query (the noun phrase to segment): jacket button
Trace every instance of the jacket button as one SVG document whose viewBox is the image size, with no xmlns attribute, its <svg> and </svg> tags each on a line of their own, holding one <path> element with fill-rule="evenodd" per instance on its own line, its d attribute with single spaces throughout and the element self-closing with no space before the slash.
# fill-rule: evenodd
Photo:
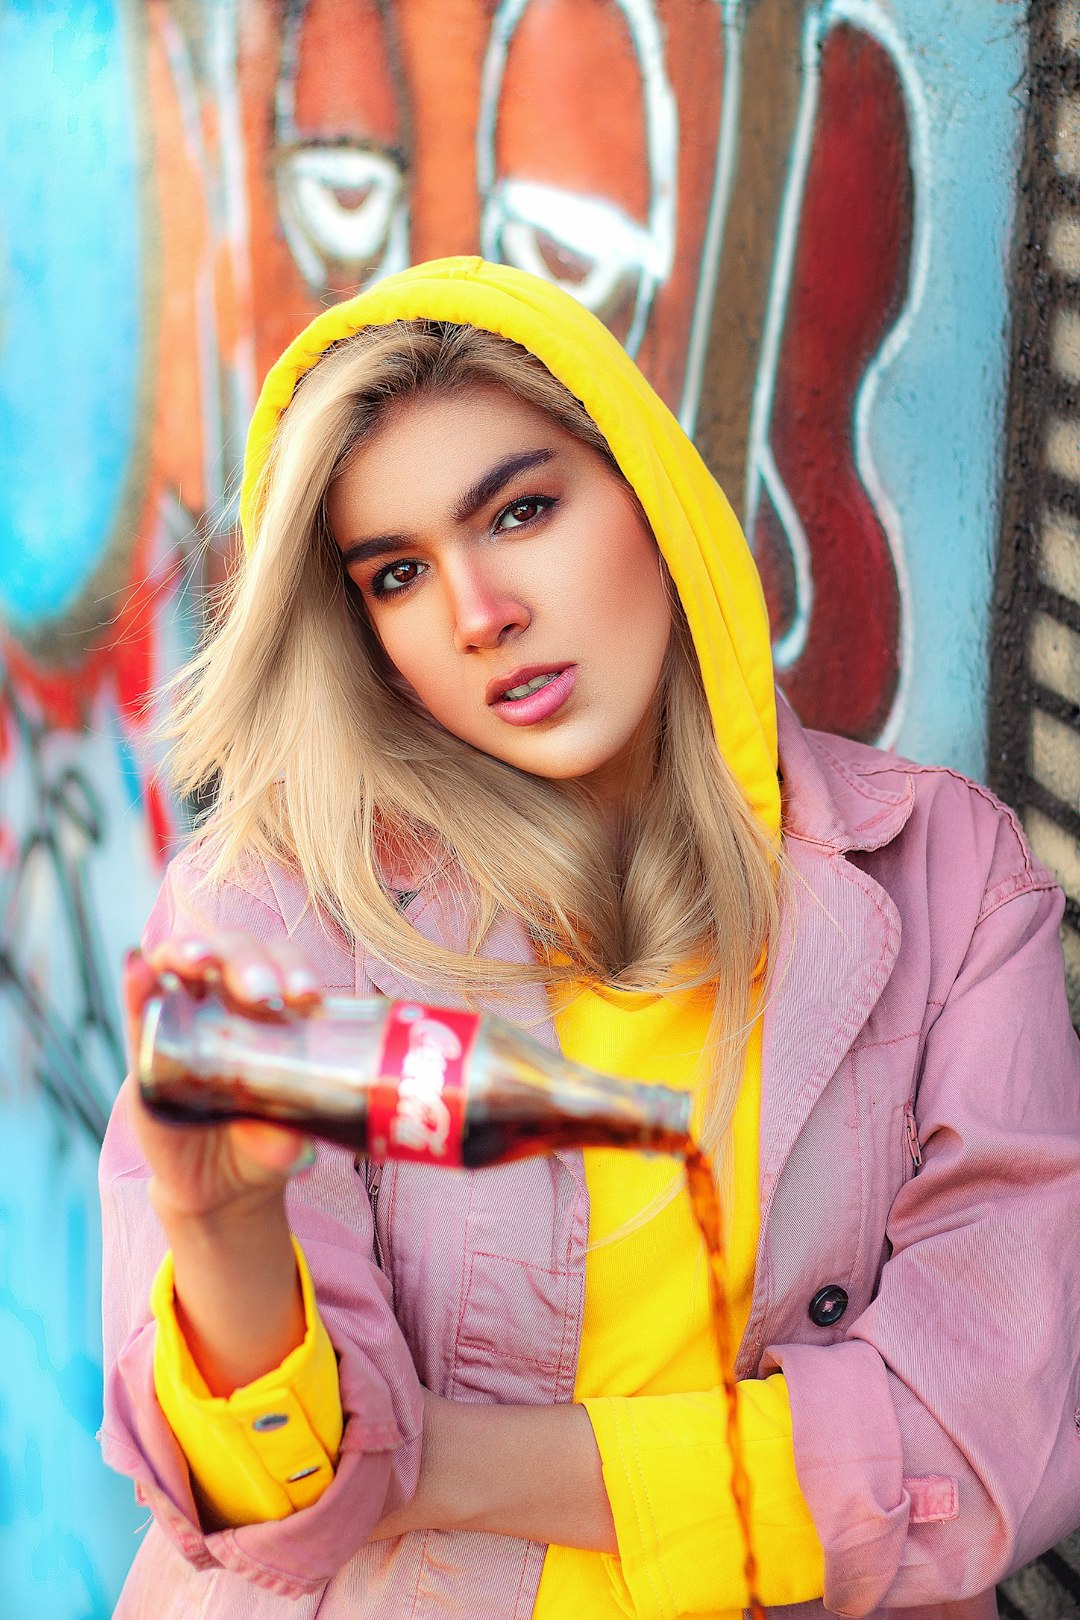
<svg viewBox="0 0 1080 1620">
<path fill-rule="evenodd" d="M 812 1321 L 819 1327 L 831 1327 L 839 1321 L 847 1308 L 849 1296 L 843 1288 L 837 1285 L 827 1285 L 817 1291 L 809 1302 L 808 1313 Z"/>
<path fill-rule="evenodd" d="M 289 1420 L 288 1415 L 284 1413 L 270 1413 L 259 1416 L 252 1421 L 251 1428 L 257 1432 L 273 1432 L 285 1426 Z"/>
</svg>

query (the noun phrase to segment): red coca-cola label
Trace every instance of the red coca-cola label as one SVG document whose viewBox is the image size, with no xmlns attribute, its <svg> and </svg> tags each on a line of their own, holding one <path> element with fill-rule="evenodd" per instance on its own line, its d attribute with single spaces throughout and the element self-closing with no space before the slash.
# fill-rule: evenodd
<svg viewBox="0 0 1080 1620">
<path fill-rule="evenodd" d="M 465 1115 L 465 1070 L 480 1020 L 477 1014 L 409 1002 L 390 1003 L 376 1078 L 368 1099 L 368 1153 L 373 1159 L 396 1158 L 448 1165 L 461 1165 Z"/>
</svg>

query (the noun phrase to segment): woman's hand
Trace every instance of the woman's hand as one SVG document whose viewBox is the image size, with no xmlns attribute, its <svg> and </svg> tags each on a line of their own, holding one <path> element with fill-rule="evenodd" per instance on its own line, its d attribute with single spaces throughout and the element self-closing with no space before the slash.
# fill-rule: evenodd
<svg viewBox="0 0 1080 1620">
<path fill-rule="evenodd" d="M 256 1121 L 188 1127 L 158 1122 L 143 1105 L 135 1082 L 129 1081 L 127 1100 L 135 1133 L 154 1174 L 150 1193 L 159 1216 L 211 1216 L 232 1205 L 280 1195 L 290 1172 L 310 1157 L 303 1137 L 293 1130 Z M 196 991 L 212 986 L 220 990 L 238 1011 L 262 1011 L 275 1004 L 306 1012 L 320 1001 L 319 979 L 301 952 L 288 945 L 265 946 L 242 934 L 219 934 L 209 938 L 195 937 L 165 941 L 147 956 L 132 952 L 125 965 L 124 993 L 131 1051 L 135 1050 L 145 1002 L 160 988 L 161 974 L 171 974 Z"/>
<path fill-rule="evenodd" d="M 135 1132 L 152 1171 L 150 1197 L 173 1253 L 176 1313 L 187 1344 L 212 1394 L 225 1395 L 276 1367 L 302 1340 L 305 1327 L 302 1294 L 285 1211 L 284 1190 L 290 1173 L 313 1161 L 302 1135 L 282 1127 L 250 1121 L 190 1127 L 161 1123 L 143 1106 L 135 1080 L 126 1081 L 126 1101 Z M 242 934 L 165 941 L 145 958 L 134 952 L 125 966 L 124 991 L 132 1051 L 147 1000 L 160 988 L 160 974 L 171 973 L 194 989 L 215 985 L 238 1011 L 259 1011 L 276 1004 L 307 1011 L 320 1001 L 319 980 L 302 954 L 286 944 L 266 946 Z"/>
</svg>

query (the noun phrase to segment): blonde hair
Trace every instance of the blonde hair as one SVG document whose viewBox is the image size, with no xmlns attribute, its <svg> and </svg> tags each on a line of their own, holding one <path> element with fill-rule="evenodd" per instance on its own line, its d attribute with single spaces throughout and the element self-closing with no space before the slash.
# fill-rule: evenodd
<svg viewBox="0 0 1080 1620">
<path fill-rule="evenodd" d="M 216 843 L 213 876 L 221 878 L 250 852 L 297 867 L 315 906 L 382 960 L 432 989 L 451 988 L 470 1005 L 526 983 L 542 983 L 566 998 L 575 979 L 640 992 L 709 985 L 716 994 L 705 1053 L 703 1144 L 713 1149 L 727 1136 L 778 914 L 778 854 L 717 748 L 691 631 L 661 556 L 672 612 L 672 630 L 657 692 L 655 776 L 632 815 L 625 873 L 616 864 L 596 802 L 584 782 L 556 782 L 528 774 L 461 741 L 403 698 L 334 543 L 325 511 L 329 487 L 356 450 L 378 430 L 388 409 L 411 395 L 496 387 L 546 413 L 615 466 L 611 451 L 584 407 L 527 349 L 481 329 L 431 321 L 401 321 L 361 331 L 331 346 L 300 382 L 282 420 L 258 487 L 252 550 L 219 602 L 211 638 L 176 680 L 171 769 L 182 793 L 215 795 L 206 827 Z M 389 865 L 402 854 L 419 870 L 414 889 L 442 873 L 467 926 L 458 949 L 432 943 L 411 928 L 388 885 Z M 533 963 L 504 962 L 477 955 L 500 910 L 524 923 L 537 951 Z"/>
</svg>

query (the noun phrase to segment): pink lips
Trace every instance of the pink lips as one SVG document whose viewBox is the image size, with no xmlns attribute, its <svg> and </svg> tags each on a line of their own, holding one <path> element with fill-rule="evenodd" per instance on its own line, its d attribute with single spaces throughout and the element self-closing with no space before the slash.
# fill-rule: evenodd
<svg viewBox="0 0 1080 1620">
<path fill-rule="evenodd" d="M 510 724 L 527 725 L 542 720 L 557 711 L 570 695 L 576 681 L 576 666 L 572 665 L 565 669 L 546 685 L 527 697 L 517 700 L 501 699 L 491 704 L 491 708 Z"/>
</svg>

